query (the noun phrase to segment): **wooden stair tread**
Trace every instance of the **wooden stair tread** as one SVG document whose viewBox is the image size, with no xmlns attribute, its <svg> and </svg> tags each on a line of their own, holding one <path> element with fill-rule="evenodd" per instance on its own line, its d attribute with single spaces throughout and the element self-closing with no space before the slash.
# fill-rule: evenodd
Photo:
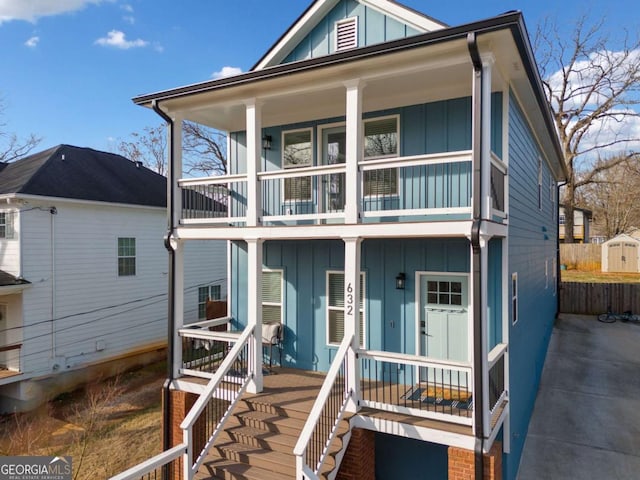
<svg viewBox="0 0 640 480">
<path fill-rule="evenodd" d="M 295 480 L 295 475 L 289 475 L 284 472 L 276 472 L 258 467 L 221 458 L 212 458 L 211 460 L 207 460 L 201 468 L 195 478 L 198 480 L 209 480 L 213 479 L 218 480 Z"/>
</svg>

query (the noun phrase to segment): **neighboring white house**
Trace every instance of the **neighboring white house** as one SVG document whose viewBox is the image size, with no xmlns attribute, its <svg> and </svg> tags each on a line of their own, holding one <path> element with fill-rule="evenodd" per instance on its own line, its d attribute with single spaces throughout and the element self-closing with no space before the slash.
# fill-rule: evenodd
<svg viewBox="0 0 640 480">
<path fill-rule="evenodd" d="M 153 361 L 162 356 L 167 336 L 168 256 L 162 240 L 167 230 L 166 197 L 166 178 L 119 155 L 65 145 L 61 145 L 10 164 L 0 164 L 0 411 L 28 408 L 87 378 L 109 375 L 132 364 Z M 203 316 L 206 299 L 226 298 L 226 243 L 221 241 L 198 242 L 185 251 L 185 263 L 190 265 L 184 284 L 184 314 L 190 323 Z"/>
<path fill-rule="evenodd" d="M 602 244 L 602 272 L 618 272 L 633 273 L 640 272 L 640 240 L 624 233 L 613 238 Z"/>
</svg>

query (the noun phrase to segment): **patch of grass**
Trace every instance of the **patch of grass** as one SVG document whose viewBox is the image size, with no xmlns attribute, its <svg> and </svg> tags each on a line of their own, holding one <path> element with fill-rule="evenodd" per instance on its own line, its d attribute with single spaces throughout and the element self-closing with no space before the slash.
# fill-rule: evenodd
<svg viewBox="0 0 640 480">
<path fill-rule="evenodd" d="M 608 273 L 596 271 L 570 270 L 563 270 L 561 273 L 561 281 L 566 282 L 593 283 L 640 283 L 640 273 Z"/>
</svg>

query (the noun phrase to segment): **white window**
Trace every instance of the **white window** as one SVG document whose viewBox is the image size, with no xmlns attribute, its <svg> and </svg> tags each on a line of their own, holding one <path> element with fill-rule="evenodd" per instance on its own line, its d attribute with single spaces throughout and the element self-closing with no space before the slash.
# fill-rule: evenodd
<svg viewBox="0 0 640 480">
<path fill-rule="evenodd" d="M 344 272 L 334 271 L 329 271 L 327 274 L 327 343 L 331 345 L 339 345 L 344 337 L 344 310 L 345 306 L 344 297 L 344 293 L 345 287 L 344 282 Z M 364 296 L 365 282 L 364 272 L 360 273 L 360 290 L 359 313 L 360 331 L 359 340 L 360 346 L 364 348 L 365 328 Z"/>
<path fill-rule="evenodd" d="M 386 117 L 367 120 L 364 123 L 364 159 L 369 160 L 383 158 L 395 157 L 399 156 L 399 116 Z M 381 169 L 364 172 L 364 196 L 371 196 L 398 195 L 398 169 Z"/>
<path fill-rule="evenodd" d="M 336 22 L 335 26 L 336 36 L 336 51 L 338 52 L 358 47 L 358 26 L 357 17 L 352 17 Z"/>
<path fill-rule="evenodd" d="M 560 214 L 559 217 L 559 223 L 560 225 L 564 225 L 565 223 L 565 216 L 564 214 Z"/>
<path fill-rule="evenodd" d="M 216 301 L 221 299 L 221 285 L 211 285 L 207 286 L 198 288 L 198 319 L 206 319 L 206 306 L 208 301 Z"/>
<path fill-rule="evenodd" d="M 120 237 L 118 240 L 118 276 L 132 276 L 136 275 L 136 239 L 129 237 Z"/>
<path fill-rule="evenodd" d="M 13 238 L 13 218 L 14 214 L 11 212 L 0 212 L 0 238 L 11 239 Z"/>
<path fill-rule="evenodd" d="M 538 207 L 541 211 L 542 207 L 542 186 L 543 180 L 542 182 L 543 177 L 542 170 L 542 160 L 539 156 L 538 159 Z"/>
<path fill-rule="evenodd" d="M 283 270 L 263 270 L 262 275 L 262 323 L 264 324 L 277 322 L 282 324 L 283 287 L 282 289 Z"/>
<path fill-rule="evenodd" d="M 511 291 L 512 315 L 512 322 L 515 326 L 518 320 L 518 276 L 517 272 L 512 274 Z"/>
<path fill-rule="evenodd" d="M 305 129 L 303 130 L 290 131 L 283 133 L 283 150 L 282 165 L 284 169 L 307 167 L 312 166 L 312 129 Z M 304 176 L 306 177 L 284 178 L 284 201 L 309 201 L 312 199 L 311 176 Z"/>
</svg>

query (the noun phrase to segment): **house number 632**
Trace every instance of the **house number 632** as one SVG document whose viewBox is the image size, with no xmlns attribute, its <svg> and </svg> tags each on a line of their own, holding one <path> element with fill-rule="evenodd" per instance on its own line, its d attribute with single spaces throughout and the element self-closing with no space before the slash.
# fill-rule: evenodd
<svg viewBox="0 0 640 480">
<path fill-rule="evenodd" d="M 353 306 L 354 300 L 353 291 L 353 287 L 351 283 L 348 283 L 346 289 L 347 293 L 346 304 L 346 314 L 350 316 L 354 315 L 353 314 Z"/>
</svg>

